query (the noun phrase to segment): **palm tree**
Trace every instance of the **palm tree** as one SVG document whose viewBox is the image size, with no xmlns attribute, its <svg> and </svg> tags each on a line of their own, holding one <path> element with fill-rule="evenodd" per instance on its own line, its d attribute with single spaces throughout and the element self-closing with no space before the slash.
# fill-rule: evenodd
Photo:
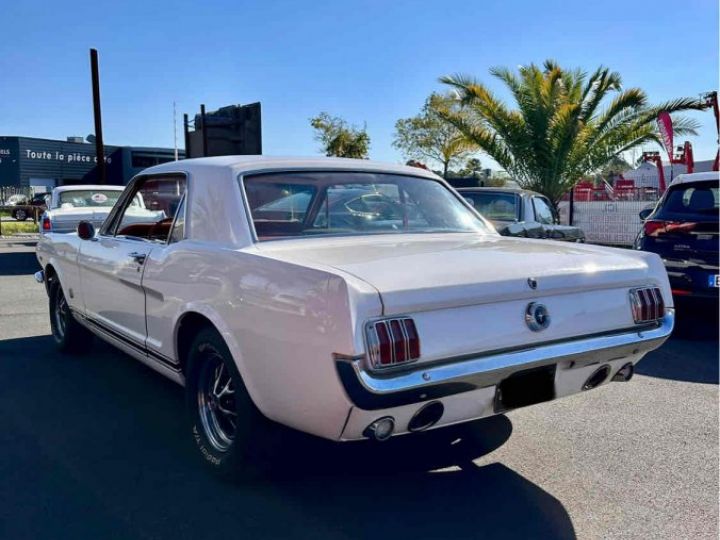
<svg viewBox="0 0 720 540">
<path fill-rule="evenodd" d="M 494 95 L 486 86 L 470 77 L 459 75 L 442 77 L 440 81 L 454 88 L 460 109 L 445 108 L 438 113 L 458 129 L 468 141 L 487 153 L 523 187 L 543 193 L 557 206 L 561 198 L 585 175 L 597 170 L 623 152 L 650 142 L 661 143 L 655 122 L 659 111 L 673 112 L 701 108 L 701 104 L 698 99 L 682 98 L 655 106 L 649 106 L 646 94 L 638 88 L 622 89 L 620 75 L 602 66 L 590 75 L 580 70 L 564 70 L 552 60 L 546 60 L 542 68 L 534 64 L 520 67 L 518 75 L 506 68 L 492 68 L 489 73 L 507 85 L 516 103 L 516 109 L 511 109 Z M 673 121 L 676 135 L 695 134 L 697 122 L 677 116 Z"/>
</svg>

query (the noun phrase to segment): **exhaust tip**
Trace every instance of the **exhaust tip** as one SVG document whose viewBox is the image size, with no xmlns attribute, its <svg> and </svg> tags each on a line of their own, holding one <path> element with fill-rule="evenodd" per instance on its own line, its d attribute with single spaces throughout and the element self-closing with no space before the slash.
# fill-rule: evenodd
<svg viewBox="0 0 720 540">
<path fill-rule="evenodd" d="M 626 382 L 633 378 L 634 372 L 634 365 L 631 363 L 627 363 L 620 368 L 613 377 L 611 381 L 620 382 Z"/>
<path fill-rule="evenodd" d="M 586 381 L 583 386 L 581 390 L 589 390 L 594 388 L 598 386 L 604 382 L 608 377 L 610 373 L 610 366 L 606 364 L 597 369 Z"/>
<path fill-rule="evenodd" d="M 393 417 L 388 416 L 377 419 L 373 422 L 364 430 L 363 435 L 368 438 L 378 441 L 384 441 L 390 438 L 394 432 L 395 422 Z"/>
<path fill-rule="evenodd" d="M 442 416 L 444 412 L 444 405 L 439 401 L 434 401 L 423 406 L 417 411 L 408 424 L 408 431 L 415 432 L 426 430 L 436 424 Z"/>
</svg>

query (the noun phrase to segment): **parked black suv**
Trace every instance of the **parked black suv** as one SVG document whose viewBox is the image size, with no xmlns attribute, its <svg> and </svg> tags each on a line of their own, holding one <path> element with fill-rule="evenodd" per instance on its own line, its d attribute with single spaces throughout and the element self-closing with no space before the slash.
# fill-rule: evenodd
<svg viewBox="0 0 720 540">
<path fill-rule="evenodd" d="M 643 210 L 639 215 L 645 222 L 635 242 L 635 249 L 653 252 L 661 256 L 667 269 L 673 294 L 677 298 L 683 297 L 704 298 L 717 300 L 720 285 L 719 256 L 718 242 L 720 238 L 719 223 L 719 176 L 716 171 L 681 175 L 672 183 L 655 208 Z"/>
</svg>

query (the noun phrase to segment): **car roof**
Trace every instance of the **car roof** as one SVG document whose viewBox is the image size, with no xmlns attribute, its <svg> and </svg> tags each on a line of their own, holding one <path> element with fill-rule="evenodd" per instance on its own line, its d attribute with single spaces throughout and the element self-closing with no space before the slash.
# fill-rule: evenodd
<svg viewBox="0 0 720 540">
<path fill-rule="evenodd" d="M 678 176 L 674 179 L 670 185 L 672 186 L 680 184 L 689 183 L 712 180 L 716 180 L 716 181 L 720 179 L 720 173 L 717 171 L 708 171 L 706 172 L 690 173 L 682 174 Z"/>
<path fill-rule="evenodd" d="M 53 189 L 54 192 L 59 193 L 67 191 L 86 190 L 99 190 L 120 191 L 124 190 L 125 186 L 111 185 L 91 185 L 76 184 L 70 185 L 57 187 Z"/>
<path fill-rule="evenodd" d="M 466 192 L 489 193 L 495 192 L 498 193 L 511 193 L 522 194 L 537 195 L 542 196 L 541 194 L 533 191 L 520 188 L 494 187 L 473 187 L 471 188 L 457 188 L 457 192 Z"/>
<path fill-rule="evenodd" d="M 212 168 L 230 168 L 235 174 L 264 171 L 302 169 L 359 171 L 410 175 L 438 179 L 439 177 L 432 172 L 421 168 L 361 159 L 357 159 L 326 157 L 289 157 L 232 155 L 225 156 L 187 159 L 165 163 L 144 170 L 141 174 L 151 174 L 181 172 L 198 172 Z"/>
</svg>

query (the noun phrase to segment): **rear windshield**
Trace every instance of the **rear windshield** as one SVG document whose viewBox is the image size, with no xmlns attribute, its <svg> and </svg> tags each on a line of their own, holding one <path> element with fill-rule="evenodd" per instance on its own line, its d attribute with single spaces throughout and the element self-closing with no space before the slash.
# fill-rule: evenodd
<svg viewBox="0 0 720 540">
<path fill-rule="evenodd" d="M 70 190 L 60 192 L 58 196 L 58 207 L 70 208 L 89 207 L 112 207 L 119 198 L 122 192 L 118 190 Z"/>
<path fill-rule="evenodd" d="M 486 192 L 463 192 L 462 195 L 473 204 L 476 210 L 486 218 L 495 221 L 516 221 L 519 217 L 518 197 L 512 193 Z"/>
<path fill-rule="evenodd" d="M 682 184 L 671 187 L 668 193 L 662 209 L 663 213 L 698 215 L 696 214 L 714 215 L 718 214 L 719 205 L 718 182 L 710 181 L 686 184 Z"/>
<path fill-rule="evenodd" d="M 484 223 L 441 183 L 432 180 L 402 175 L 335 171 L 331 172 L 292 172 L 263 174 L 244 178 L 245 192 L 258 239 L 263 240 L 281 237 L 390 233 L 449 232 L 490 232 Z"/>
</svg>

